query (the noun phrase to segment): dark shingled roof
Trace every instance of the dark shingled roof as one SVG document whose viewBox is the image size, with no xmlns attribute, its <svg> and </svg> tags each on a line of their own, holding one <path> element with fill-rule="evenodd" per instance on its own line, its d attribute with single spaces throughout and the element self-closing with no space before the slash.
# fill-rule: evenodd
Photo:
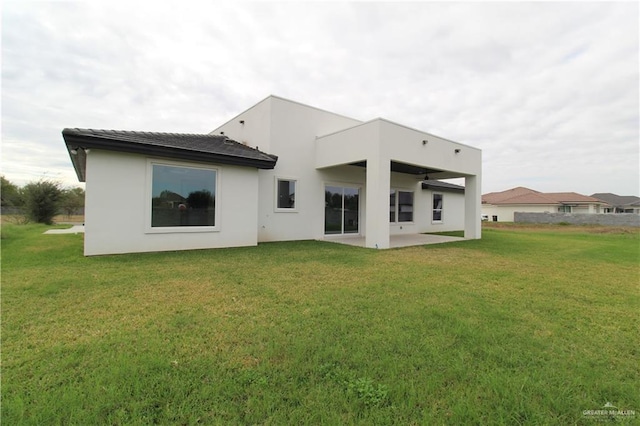
<svg viewBox="0 0 640 426">
<path fill-rule="evenodd" d="M 166 133 L 151 132 L 65 128 L 62 133 L 73 164 L 80 181 L 84 183 L 86 174 L 86 149 L 98 149 L 155 156 L 175 159 L 253 167 L 264 169 L 274 169 L 278 156 L 271 155 L 232 140 L 223 135 Z"/>
<path fill-rule="evenodd" d="M 436 180 L 426 180 L 422 182 L 422 189 L 433 189 L 441 191 L 450 192 L 464 193 L 466 187 L 462 186 L 453 184 Z"/>
<path fill-rule="evenodd" d="M 596 198 L 607 203 L 612 206 L 621 208 L 628 207 L 635 207 L 640 206 L 640 197 L 634 196 L 621 196 L 616 194 L 610 193 L 596 193 L 591 195 L 591 197 Z"/>
</svg>

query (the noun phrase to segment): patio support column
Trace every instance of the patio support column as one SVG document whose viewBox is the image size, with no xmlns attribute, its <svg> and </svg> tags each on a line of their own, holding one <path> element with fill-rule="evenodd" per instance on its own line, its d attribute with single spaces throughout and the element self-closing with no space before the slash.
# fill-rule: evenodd
<svg viewBox="0 0 640 426">
<path fill-rule="evenodd" d="M 389 230 L 389 208 L 390 174 L 390 159 L 377 156 L 374 159 L 368 158 L 366 168 L 366 201 L 365 246 L 370 248 L 386 249 L 390 247 Z"/>
<path fill-rule="evenodd" d="M 481 179 L 479 175 L 465 176 L 465 218 L 464 222 L 465 226 L 464 231 L 464 237 L 467 239 L 481 239 Z"/>
</svg>

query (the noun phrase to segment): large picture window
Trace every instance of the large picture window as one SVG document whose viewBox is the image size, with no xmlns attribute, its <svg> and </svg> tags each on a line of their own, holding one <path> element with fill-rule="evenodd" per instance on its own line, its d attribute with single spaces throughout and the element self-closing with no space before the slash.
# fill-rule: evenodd
<svg viewBox="0 0 640 426">
<path fill-rule="evenodd" d="M 276 203 L 277 209 L 281 209 L 291 211 L 296 209 L 296 181 L 289 179 L 281 179 L 276 179 L 277 193 L 277 198 Z"/>
<path fill-rule="evenodd" d="M 186 167 L 162 164 L 152 164 L 151 227 L 156 228 L 183 227 L 214 227 L 216 223 L 216 189 L 217 171 L 213 169 Z"/>
<path fill-rule="evenodd" d="M 390 223 L 403 222 L 413 222 L 414 193 L 409 191 L 401 191 L 393 189 L 390 192 Z"/>
<path fill-rule="evenodd" d="M 443 194 L 433 193 L 433 201 L 432 222 L 442 222 L 443 218 Z"/>
</svg>

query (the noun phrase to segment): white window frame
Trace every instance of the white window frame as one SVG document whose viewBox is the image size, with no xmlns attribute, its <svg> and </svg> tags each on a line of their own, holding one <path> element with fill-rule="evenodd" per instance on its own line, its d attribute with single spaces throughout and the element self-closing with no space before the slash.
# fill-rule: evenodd
<svg viewBox="0 0 640 426">
<path fill-rule="evenodd" d="M 220 168 L 216 167 L 184 162 L 160 159 L 148 159 L 147 162 L 145 195 L 145 233 L 150 234 L 185 233 L 195 233 L 216 232 L 220 232 L 220 190 L 221 172 Z M 215 199 L 214 226 L 186 226 L 164 227 L 152 227 L 152 205 L 153 169 L 153 165 L 157 165 L 214 171 L 216 173 L 215 194 Z"/>
<path fill-rule="evenodd" d="M 278 213 L 297 213 L 298 211 L 299 199 L 298 195 L 300 192 L 299 181 L 297 178 L 284 176 L 274 176 L 274 211 Z M 279 181 L 291 181 L 295 183 L 294 196 L 294 208 L 282 208 L 278 207 L 278 201 Z"/>
<path fill-rule="evenodd" d="M 444 206 L 444 193 L 434 192 L 431 197 L 432 204 L 431 213 L 431 219 L 432 223 L 436 224 L 440 224 L 444 222 L 443 220 Z M 437 194 L 441 197 L 441 207 L 440 209 L 436 209 L 434 203 L 434 199 Z M 437 211 L 441 212 L 440 213 L 440 220 L 435 220 L 434 217 L 434 212 L 436 212 Z"/>
<path fill-rule="evenodd" d="M 395 192 L 395 204 L 394 208 L 395 216 L 395 221 L 389 220 L 390 224 L 398 225 L 405 224 L 411 224 L 415 222 L 415 203 L 416 199 L 415 195 L 415 191 L 407 189 L 399 188 L 390 188 L 390 192 L 393 191 Z M 412 202 L 413 200 L 412 209 L 412 221 L 399 221 L 399 214 L 400 192 L 412 193 Z"/>
</svg>

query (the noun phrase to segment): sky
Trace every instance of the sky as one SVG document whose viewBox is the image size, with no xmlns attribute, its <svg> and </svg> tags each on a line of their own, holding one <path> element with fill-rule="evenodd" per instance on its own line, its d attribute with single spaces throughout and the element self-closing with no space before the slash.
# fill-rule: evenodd
<svg viewBox="0 0 640 426">
<path fill-rule="evenodd" d="M 207 133 L 272 94 L 365 121 L 380 117 L 483 150 L 482 193 L 523 186 L 543 192 L 614 193 L 621 195 L 640 195 L 639 150 L 639 7 L 637 2 L 486 2 L 459 3 L 433 2 L 315 2 L 57 1 L 2 1 L 1 174 L 18 185 L 43 178 L 56 180 L 66 187 L 80 186 L 60 132 L 66 127 L 192 133 Z"/>
</svg>

